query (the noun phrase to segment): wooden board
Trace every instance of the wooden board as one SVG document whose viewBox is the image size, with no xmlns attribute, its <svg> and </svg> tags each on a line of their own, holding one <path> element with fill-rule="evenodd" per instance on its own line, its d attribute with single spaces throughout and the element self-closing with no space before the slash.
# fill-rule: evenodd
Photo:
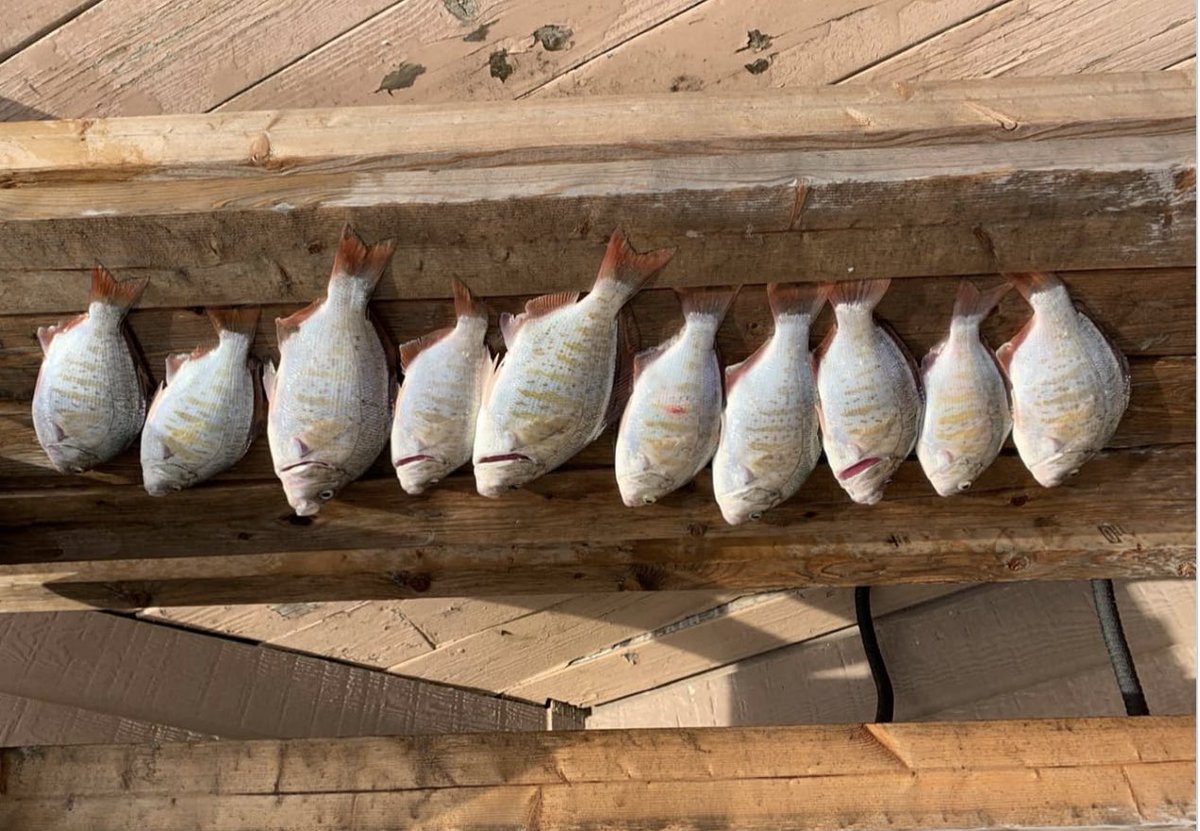
<svg viewBox="0 0 1200 831">
<path fill-rule="evenodd" d="M 610 732 L 305 742 L 240 742 L 51 748 L 33 754 L 3 750 L 7 797 L 0 805 L 0 821 L 11 827 L 190 829 L 214 819 L 225 829 L 354 827 L 363 831 L 396 827 L 395 816 L 404 815 L 406 827 L 484 829 L 505 827 L 735 829 L 798 827 L 820 829 L 1190 827 L 1195 817 L 1194 718 L 1183 717 L 1029 722 Z"/>
<path fill-rule="evenodd" d="M 166 741 L 186 741 L 215 737 L 178 728 L 110 714 L 75 706 L 56 704 L 41 700 L 0 693 L 0 747 L 82 744 L 125 743 L 154 743 Z"/>
<path fill-rule="evenodd" d="M 441 732 L 501 730 L 545 730 L 546 708 L 281 651 L 112 615 L 59 613 L 0 616 L 0 692 L 225 738 L 419 734 Z"/>
<path fill-rule="evenodd" d="M 1194 576 L 1194 454 L 1191 445 L 1103 453 L 1068 484 L 1050 491 L 1037 487 L 1015 457 L 1001 457 L 970 493 L 943 500 L 932 493 L 914 461 L 901 468 L 886 500 L 871 508 L 850 504 L 825 469 L 818 469 L 797 498 L 776 509 L 768 522 L 734 528 L 724 527 L 709 494 L 708 476 L 651 509 L 632 511 L 618 501 L 610 471 L 567 471 L 496 503 L 479 499 L 461 479 L 419 501 L 402 499 L 391 481 L 357 483 L 310 524 L 292 521 L 275 486 L 250 484 L 235 488 L 195 490 L 186 512 L 128 489 L 61 488 L 51 499 L 33 492 L 0 496 L 0 519 L 11 547 L 0 570 L 0 608 L 10 611 L 37 608 L 117 607 L 463 595 L 681 589 L 742 590 L 804 585 L 1085 578 L 1096 576 Z M 526 511 L 536 511 L 536 524 L 521 520 Z M 479 539 L 506 539 L 504 544 L 480 545 Z M 582 511 L 593 519 L 586 527 L 577 522 Z M 280 510 L 263 512 L 276 499 Z M 172 527 L 169 540 L 158 529 Z"/>
<path fill-rule="evenodd" d="M 895 715 L 901 721 L 1123 715 L 1124 709 L 1097 621 L 1088 583 L 1031 583 L 976 586 L 908 608 L 894 609 L 876 603 L 876 630 L 895 690 Z M 589 728 L 749 726 L 780 724 L 837 723 L 872 718 L 877 697 L 855 626 L 736 662 L 698 672 L 678 681 L 593 708 Z M 1192 645 L 1196 635 L 1196 588 L 1193 580 L 1117 581 L 1117 595 L 1123 623 L 1152 712 L 1163 715 L 1195 712 L 1195 653 L 1177 660 L 1150 659 L 1177 644 Z"/>
<path fill-rule="evenodd" d="M 100 0 L 7 0 L 5 7 L 5 26 L 0 32 L 0 62 L 4 61 L 18 51 L 96 4 Z M 6 110 L 0 120 L 19 120 L 46 117 L 51 117 L 34 107 L 25 107 L 25 111 L 7 108 L 16 102 L 5 102 Z"/>
</svg>

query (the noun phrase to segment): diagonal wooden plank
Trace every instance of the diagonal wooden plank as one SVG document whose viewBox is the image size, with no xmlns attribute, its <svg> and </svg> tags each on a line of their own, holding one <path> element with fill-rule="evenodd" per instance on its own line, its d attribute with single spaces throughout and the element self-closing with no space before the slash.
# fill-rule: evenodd
<svg viewBox="0 0 1200 831">
<path fill-rule="evenodd" d="M 4 24 L 0 31 L 0 64 L 15 53 L 97 4 L 101 0 L 6 0 L 4 7 Z"/>
<path fill-rule="evenodd" d="M 1168 68 L 1196 53 L 1196 4 L 1181 0 L 1031 0 L 1004 4 L 842 80 L 850 83 L 900 81 L 941 78 L 962 78 L 1156 70 Z"/>
<path fill-rule="evenodd" d="M 331 39 L 397 0 L 269 0 L 252 4 L 236 0 L 106 0 L 0 64 L 0 121 L 16 116 L 24 106 L 62 118 L 203 111 L 223 101 Z"/>
<path fill-rule="evenodd" d="M 593 60 L 704 0 L 598 0 L 584 4 L 567 0 L 534 3 L 527 0 L 486 0 L 460 4 L 444 3 L 439 0 L 408 0 L 393 6 L 247 90 L 221 103 L 219 109 L 246 110 L 286 107 L 509 99 L 532 91 L 551 78 Z M 530 34 L 549 23 L 571 32 L 560 49 L 548 50 Z M 380 87 L 398 84 L 402 76 L 408 85 L 387 90 Z M 452 15 L 447 9 L 452 6 L 472 14 Z M 385 77 L 394 72 L 402 73 L 385 85 Z"/>
</svg>

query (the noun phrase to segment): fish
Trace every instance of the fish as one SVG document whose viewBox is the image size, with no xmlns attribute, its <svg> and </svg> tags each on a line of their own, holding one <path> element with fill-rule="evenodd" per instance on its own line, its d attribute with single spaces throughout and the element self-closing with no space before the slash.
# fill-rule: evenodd
<svg viewBox="0 0 1200 831">
<path fill-rule="evenodd" d="M 715 334 L 739 289 L 728 287 L 676 289 L 686 323 L 671 339 L 636 356 L 632 391 L 619 423 L 615 455 L 615 473 L 621 498 L 628 508 L 651 504 L 692 480 L 714 455 L 719 441 L 723 399 L 721 367 L 715 347 Z"/>
<path fill-rule="evenodd" d="M 278 369 L 269 361 L 264 368 L 264 385 L 268 400 L 268 438 L 275 471 L 297 516 L 312 516 L 367 470 L 386 446 L 390 428 L 394 378 L 382 334 L 369 314 L 368 303 L 395 249 L 391 240 L 367 247 L 347 225 L 342 233 L 325 296 L 287 318 L 275 320 L 280 354 Z"/>
<path fill-rule="evenodd" d="M 1072 302 L 1066 287 L 1054 274 L 1033 272 L 1005 275 L 1033 308 L 1033 316 L 1012 339 L 997 349 L 997 357 L 1008 378 L 1012 393 L 1013 439 L 1022 462 L 1041 486 L 1054 488 L 1079 471 L 1111 439 L 1130 401 L 1131 389 L 1128 361 L 1089 317 Z"/>
<path fill-rule="evenodd" d="M 824 450 L 837 481 L 855 503 L 870 505 L 878 502 L 893 475 L 915 446 L 922 417 L 923 401 L 914 358 L 892 329 L 874 316 L 874 310 L 888 289 L 889 279 L 834 283 L 829 295 L 836 321 L 817 353 L 817 380 L 820 405 L 818 412 Z"/>
<path fill-rule="evenodd" d="M 775 328 L 772 337 L 743 362 L 725 368 L 726 398 L 718 446 L 713 461 L 713 492 L 724 520 L 732 526 L 760 519 L 765 512 L 793 496 L 815 468 L 821 453 L 817 411 L 818 397 L 812 352 L 809 345 L 810 327 L 827 300 L 826 286 L 770 283 L 766 290 Z"/>
<path fill-rule="evenodd" d="M 930 350 L 921 364 L 922 385 L 925 391 L 925 409 L 917 445 L 917 456 L 924 473 L 939 495 L 944 497 L 968 490 L 997 457 L 1012 427 L 1007 384 L 995 355 L 980 336 L 980 324 L 1012 287 L 1008 282 L 982 293 L 970 282 L 964 279 L 959 285 L 948 335 Z"/>
<path fill-rule="evenodd" d="M 249 354 L 261 312 L 258 307 L 240 308 L 210 308 L 206 311 L 218 335 L 217 343 L 198 347 L 190 353 L 167 356 L 165 378 L 153 399 L 142 432 L 140 452 L 144 488 L 151 496 L 161 496 L 193 486 L 231 467 L 246 454 L 260 428 L 264 409 L 264 397 L 260 379 L 261 365 Z"/>
<path fill-rule="evenodd" d="M 477 421 L 473 457 L 477 492 L 491 499 L 525 485 L 567 461 L 596 438 L 617 417 L 627 395 L 630 373 L 626 370 L 636 348 L 628 320 L 618 323 L 627 302 L 667 264 L 676 249 L 661 249 L 643 254 L 635 253 L 619 229 L 612 234 L 592 290 L 581 300 L 578 292 L 564 292 L 530 299 L 521 315 L 501 315 L 500 324 L 507 351 L 489 377 Z"/>
<path fill-rule="evenodd" d="M 56 471 L 79 474 L 113 459 L 137 439 L 146 414 L 151 382 L 143 359 L 125 321 L 128 311 L 136 304 L 148 282 L 148 277 L 119 282 L 100 264 L 92 268 L 88 310 L 72 319 L 36 330 L 43 354 L 32 403 L 32 416 L 37 438 Z"/>
<path fill-rule="evenodd" d="M 408 494 L 419 494 L 471 460 L 477 418 L 485 384 L 492 370 L 492 357 L 484 341 L 488 328 L 489 312 L 485 305 L 474 298 L 468 288 L 456 279 L 451 279 L 457 323 L 404 344 L 398 351 L 404 378 L 397 397 L 391 437 L 392 459 L 401 486 Z"/>
</svg>

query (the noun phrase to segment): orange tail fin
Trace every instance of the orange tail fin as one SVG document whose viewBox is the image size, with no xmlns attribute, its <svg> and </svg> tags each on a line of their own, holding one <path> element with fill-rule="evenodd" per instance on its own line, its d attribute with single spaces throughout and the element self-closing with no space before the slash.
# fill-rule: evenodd
<svg viewBox="0 0 1200 831">
<path fill-rule="evenodd" d="M 480 318 L 486 320 L 489 316 L 488 307 L 474 296 L 468 287 L 456 278 L 451 277 L 456 317 Z"/>
<path fill-rule="evenodd" d="M 784 315 L 805 315 L 814 319 L 827 301 L 829 288 L 828 284 L 796 283 L 770 283 L 767 287 L 768 302 L 774 318 Z"/>
<path fill-rule="evenodd" d="M 332 278 L 347 277 L 366 282 L 373 288 L 378 283 L 394 252 L 394 242 L 389 240 L 367 247 L 347 223 L 343 228 L 332 271 Z"/>
<path fill-rule="evenodd" d="M 637 253 L 630 246 L 627 238 L 621 230 L 617 229 L 612 234 L 597 276 L 597 283 L 610 280 L 620 284 L 627 297 L 631 297 L 656 275 L 670 260 L 676 251 L 674 247 L 655 250 L 644 254 Z"/>
<path fill-rule="evenodd" d="M 90 296 L 90 301 L 112 305 L 127 311 L 137 302 L 148 283 L 149 278 L 133 279 L 118 283 L 109 271 L 97 263 L 92 269 Z"/>
<path fill-rule="evenodd" d="M 253 340 L 257 327 L 261 311 L 260 307 L 252 306 L 250 307 L 210 307 L 206 309 L 209 318 L 218 334 L 225 331 L 242 334 Z"/>
<path fill-rule="evenodd" d="M 1005 273 L 1001 275 L 1012 284 L 1023 297 L 1027 300 L 1040 290 L 1053 288 L 1061 285 L 1061 281 L 1053 274 L 1046 272 L 1027 272 L 1023 273 Z"/>
<path fill-rule="evenodd" d="M 888 289 L 891 279 L 876 279 L 872 280 L 840 282 L 833 284 L 829 294 L 830 303 L 835 306 L 848 306 L 867 311 L 873 311 Z"/>
<path fill-rule="evenodd" d="M 680 302 L 685 319 L 695 316 L 715 317 L 719 325 L 739 291 L 741 286 L 716 286 L 714 287 L 688 288 L 676 288 L 675 292 Z"/>
<path fill-rule="evenodd" d="M 960 281 L 952 316 L 957 319 L 979 322 L 986 318 L 1013 286 L 1008 283 L 1002 283 L 982 293 L 972 282 L 965 280 Z"/>
</svg>

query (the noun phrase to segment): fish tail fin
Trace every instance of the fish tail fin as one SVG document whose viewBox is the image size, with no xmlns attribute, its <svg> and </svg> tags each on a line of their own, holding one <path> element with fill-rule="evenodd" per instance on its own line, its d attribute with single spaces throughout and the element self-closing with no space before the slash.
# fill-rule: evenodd
<svg viewBox="0 0 1200 831">
<path fill-rule="evenodd" d="M 348 223 L 343 228 L 333 267 L 332 278 L 348 278 L 368 284 L 371 290 L 377 285 L 393 254 L 395 246 L 393 241 L 389 240 L 369 246 L 364 244 Z"/>
<path fill-rule="evenodd" d="M 695 317 L 707 317 L 715 319 L 716 323 L 720 325 L 741 286 L 715 286 L 696 288 L 676 288 L 675 292 L 680 302 L 685 320 Z"/>
<path fill-rule="evenodd" d="M 854 308 L 864 311 L 873 311 L 887 291 L 890 284 L 890 279 L 875 279 L 873 280 L 839 282 L 832 285 L 829 296 L 830 303 L 835 306 L 845 306 Z"/>
<path fill-rule="evenodd" d="M 249 340 L 253 340 L 261 312 L 261 308 L 257 306 L 245 307 L 208 307 L 206 311 L 211 322 L 219 335 L 224 332 L 228 332 L 245 335 Z"/>
<path fill-rule="evenodd" d="M 1043 289 L 1053 288 L 1061 285 L 1061 281 L 1053 274 L 1046 272 L 1021 272 L 1019 273 L 1005 273 L 1001 275 L 1027 300 L 1034 294 Z"/>
<path fill-rule="evenodd" d="M 970 280 L 960 280 L 953 312 L 953 317 L 958 320 L 978 323 L 985 319 L 1012 288 L 1010 283 L 1003 283 L 981 292 Z"/>
<path fill-rule="evenodd" d="M 797 283 L 769 283 L 767 287 L 767 295 L 770 308 L 774 319 L 784 315 L 804 315 L 814 319 L 827 301 L 829 288 L 828 284 Z"/>
<path fill-rule="evenodd" d="M 467 286 L 456 278 L 452 276 L 451 280 L 456 318 L 478 318 L 486 320 L 489 316 L 489 309 L 483 302 L 476 298 Z"/>
<path fill-rule="evenodd" d="M 114 306 L 127 311 L 138 301 L 149 281 L 147 277 L 118 282 L 108 270 L 98 263 L 92 267 L 90 301 Z"/>
<path fill-rule="evenodd" d="M 623 232 L 618 228 L 612 234 L 599 270 L 596 282 L 597 286 L 605 282 L 615 284 L 616 292 L 622 299 L 622 303 L 628 300 L 666 266 L 677 249 L 673 247 L 660 249 L 640 254 L 633 250 Z"/>
</svg>

